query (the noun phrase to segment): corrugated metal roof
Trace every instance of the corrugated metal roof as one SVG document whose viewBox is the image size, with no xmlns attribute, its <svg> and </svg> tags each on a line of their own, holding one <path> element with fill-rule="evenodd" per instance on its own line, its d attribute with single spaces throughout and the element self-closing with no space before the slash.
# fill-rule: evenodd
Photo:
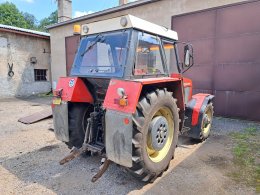
<svg viewBox="0 0 260 195">
<path fill-rule="evenodd" d="M 73 19 L 58 23 L 47 26 L 47 29 L 51 29 L 57 27 L 72 23 L 78 22 L 83 20 L 87 20 L 88 19 L 93 18 L 104 15 L 120 11 L 128 9 L 139 6 L 146 4 L 155 2 L 161 0 L 140 0 L 136 1 L 119 6 L 115 7 L 100 11 L 90 14 L 79 17 Z"/>
<path fill-rule="evenodd" d="M 50 37 L 50 34 L 45 32 L 43 32 L 32 30 L 21 28 L 8 25 L 0 24 L 0 28 L 11 30 L 22 32 L 32 34 L 43 36 Z"/>
</svg>

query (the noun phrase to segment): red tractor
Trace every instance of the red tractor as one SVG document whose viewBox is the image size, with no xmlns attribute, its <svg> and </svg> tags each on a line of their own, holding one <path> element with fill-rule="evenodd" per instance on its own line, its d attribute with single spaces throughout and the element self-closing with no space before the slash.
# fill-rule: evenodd
<svg viewBox="0 0 260 195">
<path fill-rule="evenodd" d="M 213 118 L 212 94 L 200 94 L 192 95 L 192 80 L 183 77 L 182 73 L 193 65 L 193 53 L 192 46 L 187 43 L 184 47 L 184 63 L 180 63 L 177 49 L 178 41 L 177 33 L 164 27 L 151 23 L 130 15 L 128 15 L 82 25 L 80 28 L 81 40 L 69 77 L 61 77 L 54 92 L 53 109 L 55 136 L 60 140 L 66 143 L 73 151 L 59 163 L 63 164 L 83 153 L 94 154 L 100 154 L 105 160 L 101 170 L 92 178 L 92 182 L 99 178 L 111 161 L 124 167 L 135 176 L 143 181 L 152 181 L 166 170 L 174 156 L 179 134 L 183 134 L 194 139 L 203 141 L 208 138 Z"/>
</svg>

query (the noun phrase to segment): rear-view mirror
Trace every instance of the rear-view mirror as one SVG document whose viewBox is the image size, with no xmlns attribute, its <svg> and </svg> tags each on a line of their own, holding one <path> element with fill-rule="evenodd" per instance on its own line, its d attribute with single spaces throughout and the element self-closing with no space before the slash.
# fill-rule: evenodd
<svg viewBox="0 0 260 195">
<path fill-rule="evenodd" d="M 187 68 L 188 67 L 192 65 L 192 60 L 193 56 L 192 51 L 189 46 L 190 45 L 185 45 L 184 50 L 184 64 Z"/>
</svg>

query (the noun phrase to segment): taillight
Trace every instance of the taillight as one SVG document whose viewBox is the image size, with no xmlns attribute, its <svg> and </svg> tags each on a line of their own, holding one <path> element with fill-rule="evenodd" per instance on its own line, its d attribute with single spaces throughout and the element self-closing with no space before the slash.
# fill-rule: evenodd
<svg viewBox="0 0 260 195">
<path fill-rule="evenodd" d="M 119 105 L 122 106 L 126 106 L 128 105 L 128 101 L 127 96 L 125 92 L 124 88 L 119 88 L 118 87 L 117 92 L 119 96 L 119 97 L 118 99 L 114 99 L 114 103 Z"/>
<path fill-rule="evenodd" d="M 128 100 L 125 98 L 121 98 L 120 100 L 119 98 L 119 103 L 117 103 L 121 106 L 127 106 L 128 104 Z"/>
</svg>

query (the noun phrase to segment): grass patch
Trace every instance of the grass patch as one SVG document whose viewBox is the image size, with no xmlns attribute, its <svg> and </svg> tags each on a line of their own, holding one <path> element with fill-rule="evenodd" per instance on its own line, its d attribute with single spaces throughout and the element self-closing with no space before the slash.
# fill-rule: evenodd
<svg viewBox="0 0 260 195">
<path fill-rule="evenodd" d="M 234 169 L 229 175 L 236 181 L 251 186 L 255 188 L 257 192 L 260 192 L 260 130 L 255 127 L 248 127 L 250 128 L 246 128 L 243 132 L 234 132 L 230 134 L 234 144 L 232 149 L 233 157 Z"/>
<path fill-rule="evenodd" d="M 47 92 L 49 93 L 43 93 L 36 95 L 39 97 L 53 97 L 53 93 L 51 92 Z"/>
</svg>

